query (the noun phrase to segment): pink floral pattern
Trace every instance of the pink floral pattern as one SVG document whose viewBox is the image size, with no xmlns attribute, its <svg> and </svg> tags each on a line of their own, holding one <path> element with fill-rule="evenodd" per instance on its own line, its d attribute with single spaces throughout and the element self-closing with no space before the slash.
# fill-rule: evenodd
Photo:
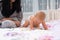
<svg viewBox="0 0 60 40">
<path fill-rule="evenodd" d="M 43 36 L 38 39 L 40 40 L 53 40 L 53 36 L 50 36 L 46 35 L 48 36 Z"/>
</svg>

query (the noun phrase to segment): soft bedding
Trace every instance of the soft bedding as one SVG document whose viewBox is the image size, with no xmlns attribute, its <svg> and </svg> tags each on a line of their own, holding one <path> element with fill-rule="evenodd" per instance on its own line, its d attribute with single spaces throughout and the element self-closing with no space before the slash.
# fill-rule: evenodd
<svg viewBox="0 0 60 40">
<path fill-rule="evenodd" d="M 39 29 L 34 30 L 30 30 L 23 28 L 24 29 L 20 28 L 14 28 L 16 29 L 11 28 L 13 29 L 0 29 L 0 40 L 56 40 L 60 40 L 60 34 L 59 36 L 60 32 L 60 31 L 56 31 L 46 30 L 37 30 Z M 8 38 L 9 39 L 7 39 L 7 38 Z"/>
<path fill-rule="evenodd" d="M 52 20 L 54 21 L 46 22 L 46 23 L 49 29 L 52 30 L 56 30 L 54 31 L 60 30 L 60 20 Z"/>
<path fill-rule="evenodd" d="M 60 20 L 53 20 L 55 21 L 46 22 L 47 26 L 48 26 L 49 30 L 42 30 L 38 29 L 34 30 L 29 30 L 29 28 L 12 28 L 8 29 L 10 28 L 0 29 L 0 40 L 56 40 L 60 40 L 60 34 L 59 36 L 60 32 Z M 42 26 L 42 25 L 41 24 L 41 26 Z M 7 38 L 8 38 L 9 39 L 7 39 Z"/>
</svg>

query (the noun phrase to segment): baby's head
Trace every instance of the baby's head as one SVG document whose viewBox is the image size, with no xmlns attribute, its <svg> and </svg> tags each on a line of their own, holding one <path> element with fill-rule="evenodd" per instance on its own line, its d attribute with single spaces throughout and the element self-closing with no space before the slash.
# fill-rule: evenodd
<svg viewBox="0 0 60 40">
<path fill-rule="evenodd" d="M 35 17 L 36 17 L 41 20 L 44 20 L 46 16 L 44 12 L 40 11 L 36 13 Z"/>
</svg>

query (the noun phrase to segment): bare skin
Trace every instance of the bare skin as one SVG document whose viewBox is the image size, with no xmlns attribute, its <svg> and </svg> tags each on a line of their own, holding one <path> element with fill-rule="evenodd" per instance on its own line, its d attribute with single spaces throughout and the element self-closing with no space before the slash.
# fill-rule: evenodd
<svg viewBox="0 0 60 40">
<path fill-rule="evenodd" d="M 28 27 L 29 24 L 30 26 L 30 28 L 33 29 L 36 27 L 36 28 L 40 29 L 40 24 L 42 23 L 43 26 L 46 31 L 48 29 L 44 20 L 45 18 L 45 16 L 41 14 L 42 16 L 39 15 L 39 12 L 36 16 L 32 16 L 31 15 L 30 20 L 26 20 L 24 24 L 23 25 L 24 27 Z M 41 17 L 41 18 L 40 19 L 40 17 Z"/>
</svg>

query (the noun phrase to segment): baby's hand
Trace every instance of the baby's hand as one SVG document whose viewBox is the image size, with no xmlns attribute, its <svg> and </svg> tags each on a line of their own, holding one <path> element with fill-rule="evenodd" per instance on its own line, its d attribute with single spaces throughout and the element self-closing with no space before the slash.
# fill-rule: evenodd
<svg viewBox="0 0 60 40">
<path fill-rule="evenodd" d="M 48 30 L 48 28 L 44 20 L 42 23 L 42 24 L 45 30 Z"/>
</svg>

